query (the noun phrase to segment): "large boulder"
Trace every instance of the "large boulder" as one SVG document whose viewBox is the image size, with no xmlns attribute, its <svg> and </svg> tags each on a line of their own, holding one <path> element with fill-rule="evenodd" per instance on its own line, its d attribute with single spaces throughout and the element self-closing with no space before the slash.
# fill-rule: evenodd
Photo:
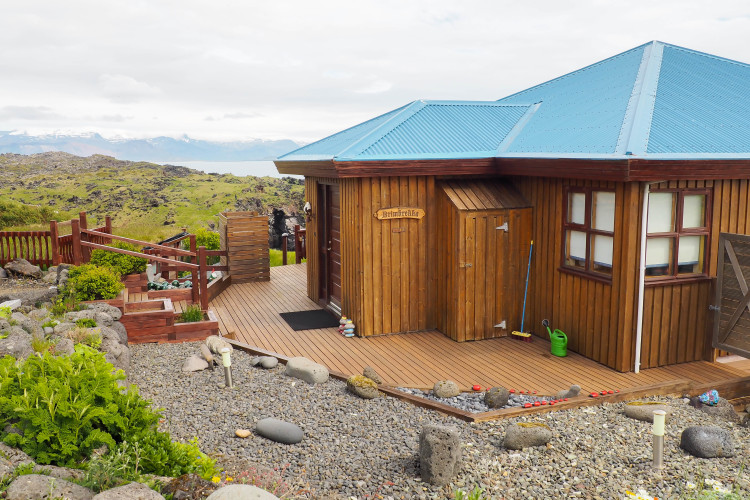
<svg viewBox="0 0 750 500">
<path fill-rule="evenodd" d="M 440 398 L 448 398 L 457 396 L 460 394 L 460 390 L 457 384 L 450 380 L 442 380 L 436 382 L 433 387 L 433 395 Z"/>
<path fill-rule="evenodd" d="M 510 394 L 508 389 L 501 387 L 492 387 L 489 391 L 485 392 L 484 401 L 487 406 L 492 409 L 496 409 L 505 407 L 508 403 Z"/>
<path fill-rule="evenodd" d="M 346 380 L 347 388 L 350 392 L 364 399 L 373 399 L 378 397 L 379 393 L 377 384 L 373 380 L 361 375 L 353 375 Z"/>
<path fill-rule="evenodd" d="M 16 310 L 17 309 L 22 306 L 22 301 L 19 299 L 14 299 L 12 300 L 8 300 L 0 302 L 0 308 L 7 307 L 12 311 Z"/>
<path fill-rule="evenodd" d="M 121 369 L 127 373 L 130 366 L 130 352 L 127 346 L 125 346 L 114 340 L 110 339 L 103 339 L 102 343 L 99 350 L 105 353 L 105 359 L 112 364 L 117 369 Z"/>
<path fill-rule="evenodd" d="M 310 384 L 325 383 L 329 377 L 329 370 L 324 366 L 304 357 L 295 357 L 288 360 L 284 374 L 289 376 L 303 380 Z"/>
<path fill-rule="evenodd" d="M 0 302 L 10 300 L 21 300 L 22 306 L 32 307 L 39 303 L 54 302 L 58 292 L 56 287 L 52 286 L 53 287 L 36 288 L 32 288 L 9 291 L 5 290 L 0 290 Z"/>
<path fill-rule="evenodd" d="M 58 338 L 58 339 L 53 348 L 54 354 L 58 356 L 63 356 L 73 354 L 75 351 L 75 345 L 73 341 L 69 338 Z"/>
<path fill-rule="evenodd" d="M 32 335 L 17 327 L 13 327 L 11 331 L 6 338 L 0 340 L 0 357 L 7 355 L 10 355 L 18 359 L 25 359 L 34 353 L 31 345 L 32 339 Z"/>
<path fill-rule="evenodd" d="M 150 488 L 144 484 L 136 482 L 133 482 L 122 486 L 110 489 L 102 492 L 93 497 L 93 500 L 163 500 L 165 497 Z"/>
<path fill-rule="evenodd" d="M 278 497 L 267 491 L 253 485 L 237 484 L 222 487 L 213 492 L 206 500 L 278 500 Z"/>
<path fill-rule="evenodd" d="M 735 410 L 732 404 L 724 398 L 720 398 L 717 404 L 713 406 L 709 405 L 701 405 L 697 407 L 700 411 L 712 416 L 727 420 L 727 421 L 739 423 L 741 419 L 739 414 Z"/>
<path fill-rule="evenodd" d="M 673 409 L 666 403 L 652 401 L 648 402 L 634 401 L 626 404 L 624 410 L 625 415 L 634 419 L 647 422 L 653 422 L 653 412 L 657 410 L 661 410 L 666 412 L 665 418 L 665 422 L 670 421 Z"/>
<path fill-rule="evenodd" d="M 431 484 L 441 486 L 447 484 L 461 469 L 461 447 L 459 433 L 457 429 L 451 427 L 435 425 L 428 425 L 423 428 L 419 438 L 419 455 L 422 480 Z"/>
<path fill-rule="evenodd" d="M 693 426 L 687 428 L 683 431 L 681 436 L 680 447 L 692 455 L 701 458 L 733 457 L 735 453 L 735 444 L 732 435 L 726 430 L 717 427 L 709 426 Z"/>
<path fill-rule="evenodd" d="M 21 450 L 10 446 L 1 441 L 0 442 L 0 456 L 4 457 L 9 460 L 11 464 L 15 467 L 22 465 L 28 464 L 33 462 L 30 456 Z"/>
<path fill-rule="evenodd" d="M 119 308 L 105 303 L 97 302 L 95 303 L 88 304 L 88 309 L 91 310 L 108 315 L 113 321 L 119 321 L 122 316 L 122 312 Z"/>
<path fill-rule="evenodd" d="M 24 259 L 14 259 L 6 264 L 4 268 L 11 276 L 30 277 L 30 278 L 41 279 L 43 275 L 40 267 L 32 264 Z"/>
<path fill-rule="evenodd" d="M 507 429 L 503 444 L 504 448 L 515 450 L 546 445 L 552 439 L 552 433 L 550 429 L 545 423 L 522 422 L 512 425 Z"/>
<path fill-rule="evenodd" d="M 119 336 L 119 342 L 124 345 L 128 345 L 128 336 L 127 331 L 124 325 L 120 321 L 115 321 L 109 328 L 117 332 Z"/>
<path fill-rule="evenodd" d="M 5 493 L 6 500 L 41 500 L 63 498 L 67 500 L 91 500 L 94 496 L 94 492 L 82 486 L 65 480 L 44 475 L 33 474 L 19 476 L 11 483 Z"/>
<path fill-rule="evenodd" d="M 304 435 L 302 429 L 297 425 L 274 418 L 266 418 L 259 421 L 256 425 L 256 433 L 261 436 L 274 441 L 285 444 L 294 444 L 298 443 L 302 440 Z"/>
</svg>

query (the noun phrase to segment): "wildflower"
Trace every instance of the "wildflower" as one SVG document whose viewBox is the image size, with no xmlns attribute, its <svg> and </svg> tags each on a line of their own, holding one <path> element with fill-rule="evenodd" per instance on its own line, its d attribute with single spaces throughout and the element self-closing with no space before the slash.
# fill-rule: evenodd
<svg viewBox="0 0 750 500">
<path fill-rule="evenodd" d="M 234 480 L 231 476 L 227 476 L 225 479 L 226 482 L 232 482 Z"/>
<path fill-rule="evenodd" d="M 221 482 L 221 478 L 217 476 L 213 476 L 211 480 L 213 483 L 217 484 Z"/>
</svg>

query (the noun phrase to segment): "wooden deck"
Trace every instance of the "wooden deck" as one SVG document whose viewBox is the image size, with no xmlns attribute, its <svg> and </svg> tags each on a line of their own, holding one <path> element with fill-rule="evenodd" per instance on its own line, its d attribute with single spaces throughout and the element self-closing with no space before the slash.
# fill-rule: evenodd
<svg viewBox="0 0 750 500">
<path fill-rule="evenodd" d="M 438 331 L 431 331 L 363 338 L 344 338 L 335 328 L 294 332 L 280 317 L 279 313 L 320 308 L 306 294 L 306 274 L 305 263 L 272 268 L 270 282 L 234 284 L 209 304 L 220 321 L 220 330 L 224 333 L 235 332 L 237 340 L 264 350 L 290 357 L 305 356 L 334 370 L 346 374 L 360 373 L 365 366 L 373 366 L 388 385 L 424 388 L 431 388 L 436 380 L 453 379 L 465 390 L 478 383 L 483 387 L 502 386 L 524 390 L 535 390 L 542 394 L 551 394 L 577 383 L 587 392 L 615 389 L 629 389 L 687 379 L 699 384 L 714 383 L 749 376 L 746 370 L 718 363 L 695 362 L 645 370 L 640 373 L 620 373 L 572 352 L 564 359 L 549 354 L 549 342 L 535 337 L 531 343 L 505 338 L 459 343 L 452 341 Z"/>
</svg>

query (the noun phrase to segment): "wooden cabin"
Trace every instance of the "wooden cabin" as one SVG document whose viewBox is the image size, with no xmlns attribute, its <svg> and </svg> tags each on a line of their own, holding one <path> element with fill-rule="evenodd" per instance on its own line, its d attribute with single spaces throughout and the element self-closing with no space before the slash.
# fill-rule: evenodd
<svg viewBox="0 0 750 500">
<path fill-rule="evenodd" d="M 311 210 L 307 221 L 308 295 L 323 306 L 353 318 L 360 337 L 436 329 L 458 342 L 495 338 L 520 329 L 530 244 L 533 240 L 524 330 L 546 338 L 543 318 L 569 335 L 568 348 L 622 372 L 716 357 L 710 334 L 716 328 L 724 347 L 750 330 L 750 269 L 750 246 L 731 255 L 723 239 L 750 233 L 750 65 L 659 42 L 652 42 L 497 101 L 417 101 L 277 158 L 278 172 L 304 175 Z M 729 288 L 717 286 L 717 276 L 723 277 Z"/>
</svg>

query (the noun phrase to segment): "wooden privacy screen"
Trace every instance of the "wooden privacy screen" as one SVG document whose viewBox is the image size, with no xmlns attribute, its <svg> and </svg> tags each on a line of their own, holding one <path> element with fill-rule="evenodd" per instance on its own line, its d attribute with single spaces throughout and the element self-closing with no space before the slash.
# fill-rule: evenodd
<svg viewBox="0 0 750 500">
<path fill-rule="evenodd" d="M 227 251 L 227 257 L 221 257 L 221 265 L 229 265 L 229 272 L 233 283 L 239 283 L 255 281 L 270 281 L 269 248 L 268 244 L 269 232 L 268 217 L 264 215 L 259 215 L 255 212 L 224 212 L 219 215 L 219 228 L 221 247 Z"/>
<path fill-rule="evenodd" d="M 747 283 L 750 279 L 750 236 L 745 235 L 722 233 L 720 237 L 719 250 L 718 284 L 716 288 L 715 304 L 719 306 L 718 314 L 714 314 L 713 347 L 746 357 L 750 357 L 750 287 Z"/>
</svg>

